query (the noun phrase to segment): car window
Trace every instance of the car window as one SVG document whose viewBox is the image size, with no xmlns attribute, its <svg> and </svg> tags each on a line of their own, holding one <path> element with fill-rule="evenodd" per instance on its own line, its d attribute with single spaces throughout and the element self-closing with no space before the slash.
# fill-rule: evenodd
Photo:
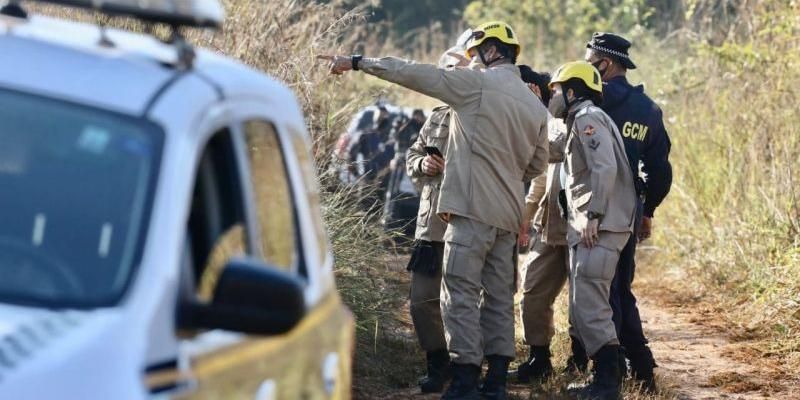
<svg viewBox="0 0 800 400">
<path fill-rule="evenodd" d="M 7 90 L 0 91 L 0 230 L 0 297 L 8 301 L 55 307 L 93 307 L 113 304 L 122 296 L 139 262 L 149 220 L 149 212 L 157 174 L 163 137 L 161 129 L 147 121 L 79 105 Z"/>
<path fill-rule="evenodd" d="M 227 129 L 213 135 L 203 152 L 197 167 L 187 234 L 197 296 L 200 301 L 210 301 L 217 282 L 226 264 L 231 258 L 248 254 L 245 217 L 240 179 L 233 137 Z"/>
<path fill-rule="evenodd" d="M 306 194 L 316 235 L 315 239 L 319 254 L 318 265 L 324 264 L 328 251 L 328 240 L 324 222 L 322 217 L 319 190 L 319 186 L 315 171 L 315 166 L 312 160 L 304 138 L 301 134 L 295 133 L 292 136 L 292 141 L 293 149 L 299 163 L 303 177 Z"/>
<path fill-rule="evenodd" d="M 213 293 L 219 278 L 227 262 L 233 257 L 245 255 L 246 251 L 245 238 L 245 226 L 241 223 L 237 223 L 226 230 L 223 234 L 219 236 L 212 248 L 207 261 L 203 267 L 203 272 L 197 286 L 197 298 L 202 301 L 209 302 L 213 299 Z"/>
<path fill-rule="evenodd" d="M 279 137 L 274 126 L 268 122 L 253 119 L 243 125 L 250 167 L 250 176 L 258 218 L 260 236 L 259 241 L 262 254 L 266 262 L 278 268 L 289 270 L 297 267 L 299 263 L 299 246 L 295 212 L 289 179 Z"/>
</svg>

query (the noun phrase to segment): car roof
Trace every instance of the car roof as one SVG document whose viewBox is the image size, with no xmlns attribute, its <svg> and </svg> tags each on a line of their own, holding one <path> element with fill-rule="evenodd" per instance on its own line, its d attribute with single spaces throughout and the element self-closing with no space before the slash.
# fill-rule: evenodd
<svg viewBox="0 0 800 400">
<path fill-rule="evenodd" d="M 132 115 L 144 115 L 148 108 L 182 71 L 174 67 L 178 62 L 178 53 L 175 46 L 161 41 L 151 36 L 109 28 L 103 29 L 94 25 L 34 15 L 26 20 L 0 15 L 0 54 L 4 54 L 0 67 L 0 87 L 18 90 L 76 102 Z M 223 96 L 252 96 L 275 100 L 275 104 L 295 104 L 293 94 L 282 84 L 232 59 L 203 49 L 196 49 L 196 58 L 190 73 L 198 73 Z M 302 118 L 295 106 L 288 109 L 290 116 Z M 104 35 L 114 46 L 101 45 Z"/>
</svg>

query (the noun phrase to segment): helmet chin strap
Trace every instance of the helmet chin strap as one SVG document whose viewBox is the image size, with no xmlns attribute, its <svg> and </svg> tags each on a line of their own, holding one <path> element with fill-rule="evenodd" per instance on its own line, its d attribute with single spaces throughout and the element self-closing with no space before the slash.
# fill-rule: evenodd
<svg viewBox="0 0 800 400">
<path fill-rule="evenodd" d="M 484 51 L 479 47 L 478 46 L 477 51 L 479 56 L 482 62 L 486 67 L 490 67 L 491 65 L 492 64 L 504 58 L 502 55 L 498 56 L 487 62 Z"/>
<path fill-rule="evenodd" d="M 575 97 L 571 102 L 568 98 L 567 94 L 567 90 L 562 90 L 562 96 L 566 105 L 566 113 L 569 117 L 569 113 L 572 106 L 577 103 L 584 100 L 587 100 L 587 98 L 582 96 L 580 97 Z"/>
<path fill-rule="evenodd" d="M 567 94 L 567 90 L 562 90 L 561 94 L 564 100 L 564 104 L 566 105 L 566 108 L 565 112 L 567 116 L 569 116 L 569 112 L 571 107 L 577 99 L 573 99 L 572 101 L 569 100 Z"/>
</svg>

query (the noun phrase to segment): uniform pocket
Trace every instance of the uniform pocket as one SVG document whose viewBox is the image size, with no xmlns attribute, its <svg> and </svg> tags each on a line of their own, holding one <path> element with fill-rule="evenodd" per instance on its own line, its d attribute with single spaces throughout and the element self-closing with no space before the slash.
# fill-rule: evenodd
<svg viewBox="0 0 800 400">
<path fill-rule="evenodd" d="M 566 160 L 569 165 L 570 171 L 570 175 L 576 176 L 588 169 L 582 149 L 580 140 L 575 137 L 575 135 L 571 135 L 567 143 L 565 152 L 566 156 Z"/>
<path fill-rule="evenodd" d="M 596 246 L 590 249 L 582 245 L 578 245 L 576 251 L 577 258 L 576 275 L 580 278 L 591 280 L 611 281 L 614 277 L 619 256 L 619 252 L 600 246 Z"/>
<path fill-rule="evenodd" d="M 430 185 L 428 184 L 423 187 L 421 195 L 417 220 L 417 225 L 423 227 L 428 226 L 430 219 L 431 212 L 432 206 L 432 191 L 433 191 Z"/>
<path fill-rule="evenodd" d="M 465 277 L 468 275 L 466 265 L 469 260 L 467 253 L 468 248 L 453 242 L 448 242 L 446 246 L 445 263 L 444 276 Z"/>
<path fill-rule="evenodd" d="M 446 243 L 445 252 L 446 263 L 445 268 L 445 275 L 460 277 L 467 277 L 471 274 L 475 260 L 471 257 L 472 233 L 470 229 L 470 220 L 456 216 L 455 215 L 452 219 L 445 232 L 444 239 Z"/>
<path fill-rule="evenodd" d="M 582 185 L 577 187 L 572 190 L 572 197 L 574 204 L 573 208 L 581 212 L 585 211 L 587 209 L 592 197 L 592 194 L 585 185 Z"/>
<path fill-rule="evenodd" d="M 429 146 L 436 147 L 443 154 L 445 154 L 447 145 L 447 135 L 445 131 L 445 134 L 441 136 L 429 136 L 427 139 L 427 145 Z M 445 129 L 446 131 L 446 126 Z"/>
<path fill-rule="evenodd" d="M 430 146 L 435 146 L 440 148 L 441 151 L 440 145 L 441 146 L 447 143 L 448 134 L 445 131 L 444 134 L 440 135 L 432 135 L 427 138 L 427 144 Z"/>
<path fill-rule="evenodd" d="M 458 216 L 452 216 L 444 235 L 444 240 L 445 242 L 458 244 L 469 248 L 472 245 L 473 235 L 471 224 L 472 221 L 466 218 Z"/>
</svg>

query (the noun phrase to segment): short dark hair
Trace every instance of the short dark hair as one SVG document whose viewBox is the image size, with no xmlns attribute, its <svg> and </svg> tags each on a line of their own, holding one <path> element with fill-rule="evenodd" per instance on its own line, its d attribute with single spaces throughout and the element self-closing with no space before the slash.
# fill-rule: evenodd
<svg viewBox="0 0 800 400">
<path fill-rule="evenodd" d="M 490 46 L 495 46 L 498 52 L 505 58 L 509 59 L 512 63 L 516 64 L 517 56 L 517 46 L 507 44 L 500 41 L 499 39 L 493 37 L 487 39 L 479 45 L 479 48 L 483 50 L 487 49 Z"/>
<path fill-rule="evenodd" d="M 603 102 L 603 98 L 602 94 L 592 90 L 586 85 L 584 81 L 578 78 L 571 78 L 562 84 L 562 90 L 565 94 L 568 89 L 572 89 L 575 97 L 581 99 L 579 98 L 587 99 L 591 100 L 596 106 L 600 106 Z"/>
<path fill-rule="evenodd" d="M 542 103 L 547 107 L 551 97 L 551 92 L 549 86 L 551 79 L 551 75 L 548 73 L 540 73 L 533 70 L 528 65 L 519 65 L 518 67 L 520 71 L 521 77 L 524 82 L 536 85 L 540 89 Z"/>
</svg>

